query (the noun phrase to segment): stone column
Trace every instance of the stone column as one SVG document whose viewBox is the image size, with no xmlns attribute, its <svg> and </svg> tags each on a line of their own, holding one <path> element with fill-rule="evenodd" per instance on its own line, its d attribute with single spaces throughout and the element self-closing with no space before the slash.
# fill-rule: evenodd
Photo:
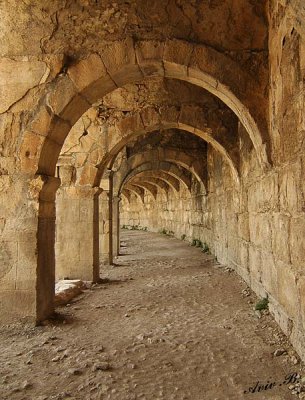
<svg viewBox="0 0 305 400">
<path fill-rule="evenodd" d="M 61 188 L 57 197 L 57 213 L 56 236 L 56 279 L 62 279 L 66 278 L 73 279 L 81 279 L 87 281 L 97 281 L 99 278 L 99 261 L 97 255 L 99 254 L 98 245 L 98 229 L 96 225 L 98 222 L 97 211 L 98 207 L 97 203 L 100 192 L 100 188 L 93 188 L 89 186 L 70 186 Z"/>
<path fill-rule="evenodd" d="M 9 320 L 22 317 L 31 317 L 36 323 L 48 318 L 54 312 L 54 293 L 55 279 L 54 275 L 55 265 L 54 245 L 55 233 L 55 193 L 61 181 L 57 178 L 42 176 L 20 176 L 15 179 L 14 185 L 10 185 L 0 193 L 1 218 L 0 269 L 0 320 Z"/>
<path fill-rule="evenodd" d="M 109 265 L 113 265 L 113 171 L 110 171 L 109 176 L 109 192 L 108 196 L 109 206 Z"/>
<path fill-rule="evenodd" d="M 38 252 L 37 265 L 37 280 L 36 287 L 37 291 L 36 318 L 37 322 L 42 321 L 50 316 L 54 311 L 55 283 L 55 229 L 56 211 L 55 204 L 56 192 L 60 185 L 60 179 L 53 177 L 43 177 L 44 184 L 40 192 L 39 201 L 39 215 L 38 222 L 37 245 Z"/>
<path fill-rule="evenodd" d="M 103 191 L 101 188 L 95 188 L 93 211 L 93 282 L 98 282 L 100 278 L 100 235 L 99 214 L 99 206 L 100 196 Z"/>
<path fill-rule="evenodd" d="M 113 199 L 113 253 L 114 257 L 119 255 L 120 245 L 120 239 L 119 235 L 120 231 L 120 225 L 119 210 L 119 206 L 121 198 L 118 196 L 114 196 Z"/>
<path fill-rule="evenodd" d="M 109 257 L 109 192 L 105 190 L 101 194 L 99 200 L 99 228 L 100 226 L 99 235 L 99 246 L 100 260 L 104 263 L 108 263 Z"/>
<path fill-rule="evenodd" d="M 120 232 L 121 234 L 120 227 L 120 219 L 121 221 L 120 214 L 120 204 L 122 199 L 120 196 L 119 200 L 117 216 L 117 242 L 118 254 L 116 255 L 120 255 Z"/>
</svg>

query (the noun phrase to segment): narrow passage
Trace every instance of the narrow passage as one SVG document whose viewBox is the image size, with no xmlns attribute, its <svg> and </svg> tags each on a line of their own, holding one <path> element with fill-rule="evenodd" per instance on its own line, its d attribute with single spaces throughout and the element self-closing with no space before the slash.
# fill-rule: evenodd
<svg viewBox="0 0 305 400">
<path fill-rule="evenodd" d="M 182 241 L 160 234 L 138 231 L 123 230 L 121 240 L 124 245 L 114 267 L 103 267 L 101 273 L 103 281 L 73 300 L 70 305 L 57 309 L 65 318 L 37 328 L 22 324 L 5 325 L 0 334 L 2 346 L 0 378 L 0 400 L 96 399 L 127 400 L 131 399 L 162 400 L 223 400 L 232 399 L 287 400 L 298 398 L 291 394 L 291 382 L 285 381 L 286 374 L 298 372 L 299 366 L 293 364 L 294 354 L 268 312 L 259 317 L 253 309 L 257 299 L 235 273 L 220 265 L 210 256 Z M 273 356 L 274 351 L 284 348 L 289 353 L 279 356 Z M 257 391 L 262 384 L 267 390 Z"/>
</svg>

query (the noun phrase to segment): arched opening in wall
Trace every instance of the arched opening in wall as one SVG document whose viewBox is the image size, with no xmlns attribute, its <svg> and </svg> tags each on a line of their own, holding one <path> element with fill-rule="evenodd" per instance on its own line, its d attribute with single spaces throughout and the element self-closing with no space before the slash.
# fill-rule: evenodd
<svg viewBox="0 0 305 400">
<path fill-rule="evenodd" d="M 172 188 L 171 194 L 178 198 L 181 185 L 190 190 L 193 177 L 201 182 L 202 193 L 206 194 L 207 170 L 206 166 L 207 146 L 206 142 L 192 134 L 176 129 L 169 129 L 164 131 L 150 132 L 143 135 L 135 134 L 133 142 L 129 142 L 119 154 L 120 162 L 119 167 L 113 175 L 112 184 L 113 182 L 113 198 L 118 199 L 123 189 L 123 182 L 127 181 L 128 185 L 132 184 L 133 189 L 135 186 L 143 192 L 142 197 L 144 198 L 145 190 L 156 198 L 158 187 L 166 196 Z M 119 211 L 116 199 L 113 225 L 114 234 L 115 238 L 113 240 L 111 233 L 109 238 L 110 246 L 110 252 L 109 263 L 113 262 L 113 254 L 117 256 L 119 247 L 117 244 L 119 231 L 118 227 Z M 112 166 L 116 160 L 111 160 Z M 198 161 L 193 155 L 197 155 Z"/>
<path fill-rule="evenodd" d="M 207 143 L 196 135 L 174 128 L 165 131 L 149 133 L 138 137 L 124 150 L 128 157 L 121 165 L 114 180 L 114 195 L 119 196 L 128 184 L 138 184 L 156 185 L 156 193 L 154 197 L 145 186 L 144 205 L 135 217 L 138 199 L 134 198 L 121 203 L 121 228 L 140 229 L 158 232 L 169 233 L 177 238 L 203 244 L 217 254 L 219 261 L 227 262 L 229 258 L 233 262 L 237 261 L 233 253 L 228 251 L 228 240 L 234 241 L 237 237 L 235 218 L 239 210 L 238 184 L 235 180 L 235 171 L 218 149 Z M 211 226 L 212 216 L 215 209 L 217 214 L 222 208 L 225 214 Z M 178 182 L 172 186 L 170 181 L 173 176 Z M 168 182 L 167 186 L 163 184 L 161 177 Z M 118 255 L 117 246 L 113 254 Z M 127 211 L 132 209 L 131 216 Z M 171 177 L 166 179 L 166 173 Z"/>
<path fill-rule="evenodd" d="M 167 79 L 176 79 L 190 83 L 206 90 L 220 99 L 237 115 L 247 131 L 251 139 L 260 165 L 264 167 L 269 164 L 266 149 L 266 138 L 262 137 L 251 113 L 256 117 L 260 124 L 264 127 L 264 117 L 250 103 L 253 96 L 253 81 L 251 85 L 251 96 L 247 96 L 249 79 L 247 75 L 243 81 L 245 91 L 240 91 L 240 82 L 234 82 L 232 75 L 227 81 L 219 64 L 221 56 L 215 59 L 215 64 L 212 71 L 209 64 L 203 64 L 192 58 L 191 54 L 200 54 L 200 49 L 185 43 L 179 44 L 177 40 L 172 43 L 161 43 L 159 47 L 154 43 L 151 48 L 155 56 L 148 56 L 147 50 L 150 45 L 146 43 L 138 46 L 135 54 L 131 57 L 134 47 L 130 48 L 129 42 L 121 42 L 117 44 L 120 55 L 117 60 L 112 62 L 113 46 L 110 52 L 105 51 L 102 59 L 97 55 L 91 56 L 70 68 L 67 75 L 60 77 L 54 91 L 48 97 L 48 108 L 42 106 L 40 113 L 46 113 L 43 129 L 46 133 L 39 157 L 37 174 L 54 177 L 59 155 L 66 138 L 74 125 L 85 112 L 94 104 L 108 93 L 130 82 L 138 82 L 150 76 L 163 76 Z M 202 131 L 201 120 L 192 123 L 194 116 L 184 108 L 171 107 L 166 109 L 163 103 L 158 112 L 153 113 L 146 109 L 138 115 L 134 114 L 134 122 L 140 122 L 142 126 L 141 133 L 145 132 L 145 128 L 154 120 L 156 128 L 180 128 L 202 137 L 226 156 L 231 165 L 231 170 L 235 170 L 235 180 L 238 179 L 238 150 L 231 144 L 223 146 L 221 130 L 213 137 L 213 129 L 206 129 L 207 121 Z M 54 273 L 54 238 L 50 238 L 42 233 L 37 236 L 44 238 L 38 247 L 38 252 L 45 252 L 50 255 L 49 262 L 43 265 L 38 265 L 45 277 L 45 283 L 38 282 L 37 291 L 45 292 L 45 284 L 52 285 Z M 87 165 L 86 170 L 91 187 L 98 186 L 97 182 L 101 181 L 106 166 L 112 163 L 113 157 L 120 149 L 122 144 L 117 140 L 113 147 L 114 151 L 110 151 L 109 143 L 105 143 L 106 152 L 97 164 L 99 170 L 97 174 L 95 168 Z M 137 124 L 131 128 L 127 125 L 120 130 L 125 146 L 132 138 L 129 134 L 129 130 L 139 132 Z M 178 45 L 182 47 L 189 56 L 180 61 L 173 57 L 173 51 Z M 54 215 L 46 215 L 42 207 L 40 211 L 42 220 L 47 217 L 49 226 L 54 226 Z M 45 308 L 51 311 L 53 299 L 45 300 L 49 306 Z M 45 317 L 48 312 L 37 312 L 38 319 Z M 236 132 L 233 136 L 233 144 L 236 139 Z M 162 117 L 162 108 L 166 115 Z M 241 70 L 240 79 L 244 75 Z M 64 170 L 59 164 L 59 170 Z M 97 239 L 92 239 L 95 244 Z"/>
<path fill-rule="evenodd" d="M 156 232 L 167 232 L 180 238 L 183 234 L 183 227 L 179 225 L 169 227 L 162 215 L 162 209 L 166 208 L 166 210 L 172 209 L 172 212 L 181 213 L 179 209 L 180 203 L 185 203 L 191 196 L 192 184 L 196 179 L 193 175 L 186 170 L 184 171 L 174 164 L 163 162 L 163 169 L 153 169 L 153 165 L 147 164 L 143 164 L 129 173 L 121 184 L 119 193 L 122 193 L 131 186 L 141 186 L 144 190 L 144 194 L 142 200 L 143 207 L 138 208 L 139 199 L 132 197 L 129 200 L 121 203 L 120 212 L 120 227 L 133 230 L 133 229 Z M 197 181 L 200 195 L 204 197 L 206 192 L 203 183 Z M 154 193 L 149 189 L 152 185 L 155 189 Z M 170 175 L 166 169 L 166 167 L 172 170 Z M 170 183 L 174 177 L 174 184 Z"/>
</svg>

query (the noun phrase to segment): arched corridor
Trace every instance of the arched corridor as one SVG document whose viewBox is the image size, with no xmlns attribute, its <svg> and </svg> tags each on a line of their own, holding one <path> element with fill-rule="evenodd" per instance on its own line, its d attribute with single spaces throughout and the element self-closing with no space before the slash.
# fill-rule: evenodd
<svg viewBox="0 0 305 400">
<path fill-rule="evenodd" d="M 82 338 L 84 348 L 90 344 L 84 332 L 91 332 L 93 339 L 112 337 L 125 328 L 118 319 L 120 308 L 111 296 L 117 296 L 123 305 L 134 295 L 141 310 L 142 300 L 138 296 L 145 292 L 140 279 L 139 256 L 144 267 L 148 293 L 157 285 L 156 311 L 176 302 L 177 315 L 167 315 L 178 333 L 178 321 L 185 321 L 181 333 L 186 341 L 188 327 L 194 327 L 194 341 L 199 351 L 200 323 L 203 317 L 210 362 L 219 386 L 207 396 L 207 400 L 221 398 L 224 388 L 220 372 L 223 367 L 229 396 L 242 396 L 237 380 L 243 363 L 249 362 L 246 370 L 267 361 L 260 371 L 268 375 L 271 368 L 278 372 L 290 355 L 278 361 L 270 355 L 273 351 L 257 326 L 277 323 L 285 336 L 285 352 L 293 346 L 297 362 L 305 362 L 305 226 L 304 145 L 305 9 L 301 0 L 120 0 L 58 0 L 44 3 L 39 0 L 7 0 L 0 3 L 0 221 L 0 333 L 3 326 L 6 347 L 11 350 L 15 340 L 22 346 L 22 326 L 38 340 L 40 332 L 51 332 L 46 321 L 58 320 L 69 308 L 57 309 L 59 288 L 69 284 L 97 288 L 84 294 L 84 302 L 69 324 L 69 335 Z M 239 302 L 246 325 L 241 325 L 238 312 L 239 333 L 231 337 L 233 348 L 237 336 L 244 349 L 239 358 L 223 345 L 225 355 L 217 353 L 216 338 L 221 343 L 236 329 L 220 330 L 214 338 L 211 333 L 221 322 L 216 318 L 231 319 L 234 301 Z M 97 326 L 80 311 L 98 296 L 102 311 L 108 292 L 115 307 L 113 315 L 101 314 Z M 198 397 L 203 389 L 186 371 L 180 358 L 178 368 L 184 389 L 178 396 Z M 245 284 L 257 297 L 255 304 L 234 295 Z M 169 258 L 170 244 L 176 248 L 173 265 L 162 269 L 163 250 Z M 252 309 L 257 303 L 269 312 L 258 322 Z M 269 347 L 263 355 L 245 359 L 246 348 L 251 353 L 252 344 L 256 350 Z M 9 377 L 2 390 L 11 390 L 10 399 L 22 397 L 23 392 L 14 392 Z M 201 352 L 189 363 L 199 368 L 208 361 Z M 122 254 L 124 237 L 129 239 L 134 258 Z M 145 314 L 143 327 L 154 321 L 161 331 L 160 319 L 154 320 Z M 116 391 L 103 397 L 124 399 L 125 392 Z M 135 280 L 124 282 L 124 271 L 136 275 Z M 204 310 L 203 304 L 210 304 L 210 291 L 216 308 Z M 117 284 L 102 283 L 108 274 Z M 51 362 L 44 371 L 37 372 L 44 381 Z M 154 377 L 144 368 L 142 372 L 154 383 Z M 206 279 L 195 278 L 203 267 Z M 160 398 L 175 398 L 175 394 L 163 393 Z M 151 251 L 159 256 L 154 266 Z M 6 352 L 8 366 L 15 363 Z M 135 339 L 127 332 L 127 343 Z M 150 270 L 155 271 L 155 278 L 149 278 Z M 205 265 L 206 256 L 214 261 Z M 188 269 L 180 263 L 187 259 Z M 137 327 L 129 325 L 130 333 Z M 161 354 L 158 349 L 155 362 Z"/>
</svg>

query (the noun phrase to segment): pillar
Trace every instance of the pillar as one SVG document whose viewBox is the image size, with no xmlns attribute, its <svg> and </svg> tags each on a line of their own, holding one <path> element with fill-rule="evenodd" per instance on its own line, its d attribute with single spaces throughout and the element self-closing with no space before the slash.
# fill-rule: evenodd
<svg viewBox="0 0 305 400">
<path fill-rule="evenodd" d="M 120 245 L 120 227 L 119 208 L 120 200 L 121 200 L 119 196 L 113 196 L 113 220 L 112 218 L 113 224 L 113 253 L 114 257 L 119 255 Z"/>
<path fill-rule="evenodd" d="M 100 236 L 99 213 L 99 206 L 100 196 L 103 191 L 101 188 L 97 188 L 96 187 L 94 196 L 93 223 L 93 282 L 98 282 L 100 278 Z"/>
<path fill-rule="evenodd" d="M 55 234 L 55 199 L 56 191 L 60 184 L 59 178 L 37 175 L 39 176 L 19 176 L 15 184 L 10 186 L 6 192 L 2 192 L 0 197 L 2 229 L 0 248 L 0 320 L 9 320 L 23 317 L 27 317 L 38 323 L 52 315 L 54 311 L 55 267 L 55 254 L 54 250 Z"/>
<path fill-rule="evenodd" d="M 109 191 L 104 190 L 101 194 L 99 198 L 99 256 L 100 260 L 104 263 L 108 263 L 109 259 Z"/>
<path fill-rule="evenodd" d="M 99 278 L 99 261 L 98 257 L 99 253 L 98 215 L 98 197 L 101 189 L 88 186 L 70 186 L 59 189 L 56 202 L 57 210 L 56 239 L 56 279 L 58 280 L 66 278 L 71 279 L 81 279 L 85 281 L 97 281 Z"/>
<path fill-rule="evenodd" d="M 109 212 L 109 265 L 113 265 L 113 171 L 110 171 L 109 176 L 109 192 L 108 196 Z"/>
</svg>

